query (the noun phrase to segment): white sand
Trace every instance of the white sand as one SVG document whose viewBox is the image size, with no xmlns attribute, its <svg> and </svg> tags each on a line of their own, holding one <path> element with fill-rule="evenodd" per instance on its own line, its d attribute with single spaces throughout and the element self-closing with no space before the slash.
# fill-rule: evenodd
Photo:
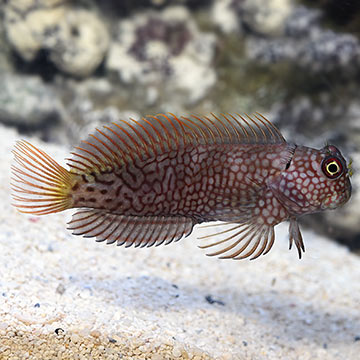
<svg viewBox="0 0 360 360">
<path fill-rule="evenodd" d="M 12 158 L 10 151 L 18 134 L 0 127 L 0 227 L 0 359 L 236 359 L 360 359 L 360 258 L 350 253 L 343 247 L 307 231 L 303 232 L 307 251 L 299 262 L 295 248 L 289 253 L 286 226 L 277 226 L 277 240 L 271 253 L 254 261 L 227 261 L 206 257 L 197 247 L 196 232 L 189 238 L 172 245 L 148 249 L 129 249 L 97 243 L 92 240 L 72 236 L 65 228 L 72 212 L 40 217 L 31 217 L 20 214 L 10 206 L 9 185 L 9 171 Z M 68 151 L 54 146 L 42 145 L 63 164 Z M 205 298 L 208 294 L 225 304 L 209 304 Z"/>
</svg>

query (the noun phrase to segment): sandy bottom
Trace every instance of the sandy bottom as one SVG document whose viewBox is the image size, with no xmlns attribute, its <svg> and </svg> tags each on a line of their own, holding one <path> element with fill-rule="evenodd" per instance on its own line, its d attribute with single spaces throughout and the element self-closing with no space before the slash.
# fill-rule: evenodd
<svg viewBox="0 0 360 360">
<path fill-rule="evenodd" d="M 287 225 L 277 227 L 277 240 L 271 253 L 254 261 L 227 261 L 206 257 L 198 247 L 197 230 L 191 237 L 172 245 L 147 249 L 127 249 L 72 236 L 65 228 L 72 212 L 40 217 L 24 216 L 10 206 L 9 183 L 12 145 L 18 137 L 13 131 L 0 128 L 0 350 L 0 359 L 267 359 L 360 359 L 360 258 L 340 246 L 309 231 L 303 231 L 306 247 L 304 258 L 299 261 L 295 250 L 288 252 Z M 63 164 L 68 151 L 54 146 L 44 145 L 45 150 Z"/>
</svg>

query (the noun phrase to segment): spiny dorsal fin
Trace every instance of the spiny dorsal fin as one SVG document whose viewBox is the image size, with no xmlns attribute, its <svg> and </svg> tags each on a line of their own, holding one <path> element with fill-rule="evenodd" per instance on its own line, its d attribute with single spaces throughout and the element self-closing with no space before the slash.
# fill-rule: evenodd
<svg viewBox="0 0 360 360">
<path fill-rule="evenodd" d="M 123 245 L 128 248 L 133 245 L 136 247 L 149 247 L 155 245 L 157 246 L 163 243 L 168 244 L 179 240 L 183 237 L 190 235 L 194 224 L 190 218 L 173 216 L 174 217 L 156 216 L 141 217 L 121 215 L 109 213 L 105 210 L 91 209 L 83 209 L 76 212 L 69 223 L 68 229 L 73 230 L 73 235 L 83 235 L 86 237 L 95 237 L 97 241 L 106 241 L 108 245 L 116 242 L 118 246 Z"/>
<path fill-rule="evenodd" d="M 279 130 L 264 117 L 258 113 L 251 117 L 246 114 L 246 118 L 239 114 L 225 114 L 200 117 L 194 115 L 187 117 L 183 116 L 180 118 L 173 114 L 159 114 L 155 116 L 148 116 L 137 121 L 131 119 L 127 121 L 122 120 L 99 129 L 79 146 L 72 154 L 73 156 L 68 163 L 74 172 L 80 173 L 96 171 L 104 172 L 120 167 L 130 161 L 145 157 L 157 156 L 162 153 L 178 149 L 189 144 L 197 145 L 202 144 L 206 145 L 219 144 L 277 144 L 286 142 Z"/>
</svg>

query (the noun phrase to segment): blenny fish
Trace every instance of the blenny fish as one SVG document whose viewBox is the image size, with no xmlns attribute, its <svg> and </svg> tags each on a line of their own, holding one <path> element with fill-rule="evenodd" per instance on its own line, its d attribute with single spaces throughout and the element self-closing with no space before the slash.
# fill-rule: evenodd
<svg viewBox="0 0 360 360">
<path fill-rule="evenodd" d="M 141 247 L 171 243 L 189 235 L 195 225 L 206 222 L 220 221 L 231 227 L 223 231 L 204 236 L 206 244 L 199 247 L 212 250 L 207 255 L 233 259 L 256 258 L 269 252 L 275 240 L 274 226 L 288 220 L 290 249 L 294 241 L 300 258 L 305 249 L 297 219 L 303 215 L 335 208 L 347 202 L 351 195 L 350 168 L 338 149 L 332 145 L 327 145 L 319 150 L 286 142 L 279 130 L 260 114 L 256 112 L 253 116 L 224 114 L 200 117 L 195 115 L 178 117 L 173 114 L 160 114 L 139 119 L 120 120 L 97 130 L 79 145 L 67 160 L 68 171 L 43 151 L 26 141 L 18 141 L 13 152 L 17 164 L 12 167 L 13 175 L 12 184 L 14 204 L 21 212 L 39 215 L 54 213 L 73 208 L 78 208 L 68 225 L 75 235 L 82 235 L 112 244 Z"/>
</svg>

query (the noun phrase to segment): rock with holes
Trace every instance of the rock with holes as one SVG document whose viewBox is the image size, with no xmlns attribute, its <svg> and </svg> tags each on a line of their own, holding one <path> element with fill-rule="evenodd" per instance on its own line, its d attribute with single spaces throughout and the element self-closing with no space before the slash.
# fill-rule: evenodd
<svg viewBox="0 0 360 360">
<path fill-rule="evenodd" d="M 161 96 L 165 99 L 170 90 L 173 98 L 175 93 L 177 102 L 193 103 L 204 97 L 216 81 L 216 74 L 211 64 L 214 54 L 215 38 L 211 34 L 200 32 L 195 23 L 191 18 L 189 13 L 184 7 L 170 7 L 161 12 L 148 12 L 140 13 L 129 19 L 122 21 L 119 25 L 116 40 L 112 43 L 106 65 L 108 70 L 117 74 L 122 82 L 128 84 L 137 83 L 150 90 L 156 88 L 155 93 L 148 97 L 149 102 L 153 102 Z M 158 91 L 163 88 L 163 92 Z"/>
<path fill-rule="evenodd" d="M 62 71 L 78 77 L 83 77 L 92 73 L 99 65 L 103 59 L 108 48 L 109 38 L 106 27 L 96 14 L 84 9 L 77 9 L 67 6 L 64 1 L 39 2 L 30 0 L 11 2 L 4 7 L 4 24 L 9 42 L 15 51 L 26 61 L 34 61 L 41 50 L 48 52 L 50 60 Z"/>
<path fill-rule="evenodd" d="M 8 41 L 15 51 L 26 61 L 30 61 L 34 60 L 39 51 L 44 48 L 49 48 L 54 45 L 55 41 L 54 34 L 65 13 L 65 8 L 60 1 L 53 3 L 47 2 L 39 3 L 36 1 L 15 1 L 8 4 L 4 7 L 4 24 L 6 31 Z"/>
<path fill-rule="evenodd" d="M 52 49 L 50 57 L 53 62 L 60 70 L 78 77 L 84 77 L 90 75 L 100 64 L 103 60 L 109 45 L 109 37 L 108 32 L 105 26 L 98 16 L 94 13 L 82 9 L 72 10 L 65 12 L 57 34 L 57 44 Z"/>
</svg>

